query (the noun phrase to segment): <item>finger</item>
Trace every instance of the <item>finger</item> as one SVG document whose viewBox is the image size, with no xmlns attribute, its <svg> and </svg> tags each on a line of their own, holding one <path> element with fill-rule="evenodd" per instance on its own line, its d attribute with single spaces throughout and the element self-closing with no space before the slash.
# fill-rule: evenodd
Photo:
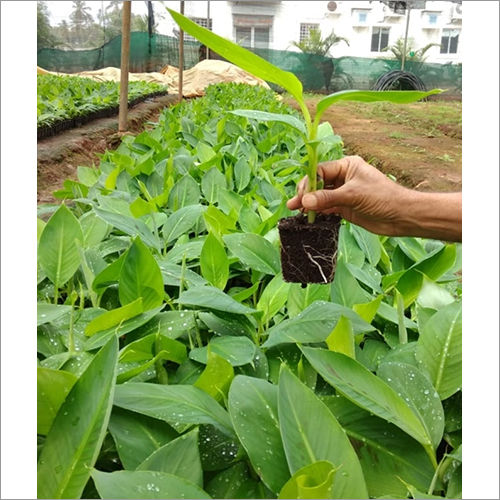
<svg viewBox="0 0 500 500">
<path fill-rule="evenodd" d="M 301 179 L 297 186 L 297 194 L 299 198 L 302 198 L 303 194 L 305 193 L 308 185 L 308 177 L 306 176 Z"/>
<path fill-rule="evenodd" d="M 350 197 L 347 189 L 343 186 L 342 187 L 335 189 L 320 190 L 310 193 L 305 194 L 302 198 L 301 202 L 303 207 L 307 209 L 321 211 L 330 210 L 335 207 L 347 206 L 351 204 L 351 197 Z"/>
<path fill-rule="evenodd" d="M 347 156 L 338 160 L 323 162 L 318 164 L 318 173 L 324 180 L 326 184 L 332 184 L 336 186 L 340 186 L 345 182 L 348 170 L 352 167 L 352 163 L 360 159 L 356 156 Z"/>
<path fill-rule="evenodd" d="M 294 197 L 287 201 L 287 207 L 291 210 L 293 210 L 298 209 L 302 207 L 301 197 L 297 196 Z"/>
</svg>

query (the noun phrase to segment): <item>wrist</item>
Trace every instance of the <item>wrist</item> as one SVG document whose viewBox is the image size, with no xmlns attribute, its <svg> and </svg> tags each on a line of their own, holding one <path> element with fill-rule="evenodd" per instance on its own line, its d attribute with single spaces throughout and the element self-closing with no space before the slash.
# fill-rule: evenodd
<svg viewBox="0 0 500 500">
<path fill-rule="evenodd" d="M 415 191 L 403 188 L 405 192 L 402 192 L 398 203 L 400 204 L 399 220 L 396 224 L 395 230 L 398 236 L 411 236 L 438 239 L 449 241 L 461 241 L 461 224 L 462 218 L 461 193 L 428 193 Z"/>
</svg>

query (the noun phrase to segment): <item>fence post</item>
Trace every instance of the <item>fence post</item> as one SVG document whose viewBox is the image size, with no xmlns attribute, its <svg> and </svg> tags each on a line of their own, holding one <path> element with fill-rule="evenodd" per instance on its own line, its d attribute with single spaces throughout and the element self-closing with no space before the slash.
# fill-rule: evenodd
<svg viewBox="0 0 500 500">
<path fill-rule="evenodd" d="M 406 57 L 406 53 L 408 36 L 409 24 L 411 7 L 410 6 L 408 1 L 406 4 L 407 13 L 406 16 L 406 23 L 405 34 L 403 51 L 402 58 L 401 71 L 404 71 Z"/>
<path fill-rule="evenodd" d="M 183 78 L 184 56 L 184 33 L 182 29 L 180 29 L 179 36 L 179 69 L 178 94 L 179 102 L 182 101 L 183 95 Z M 180 13 L 184 16 L 184 0 L 180 0 Z"/>
<path fill-rule="evenodd" d="M 122 23 L 121 64 L 120 91 L 119 114 L 118 128 L 119 132 L 125 132 L 127 129 L 128 99 L 128 81 L 130 45 L 130 29 L 131 7 L 131 0 L 126 0 L 123 2 L 122 15 Z"/>
<path fill-rule="evenodd" d="M 210 0 L 207 0 L 207 29 L 211 30 L 210 23 Z M 206 59 L 209 59 L 210 54 L 210 50 L 208 46 L 206 48 Z"/>
</svg>

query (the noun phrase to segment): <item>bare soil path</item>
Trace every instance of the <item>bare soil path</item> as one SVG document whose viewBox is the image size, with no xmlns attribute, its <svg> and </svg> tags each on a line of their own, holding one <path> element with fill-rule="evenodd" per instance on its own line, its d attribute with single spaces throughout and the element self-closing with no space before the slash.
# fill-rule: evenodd
<svg viewBox="0 0 500 500">
<path fill-rule="evenodd" d="M 345 155 L 359 155 L 385 173 L 391 174 L 403 185 L 423 191 L 460 191 L 462 184 L 461 164 L 462 160 L 461 102 L 427 101 L 403 106 L 389 103 L 365 103 L 343 102 L 334 105 L 323 114 L 322 121 L 329 121 L 334 131 L 343 138 Z M 310 111 L 313 112 L 319 97 L 314 97 L 307 100 Z"/>
<path fill-rule="evenodd" d="M 323 114 L 323 121 L 329 121 L 335 132 L 343 138 L 345 154 L 358 154 L 385 173 L 391 174 L 403 185 L 423 191 L 461 191 L 462 136 L 461 131 L 461 103 L 430 101 L 401 106 L 388 103 L 359 103 L 345 102 L 334 105 Z M 61 189 L 65 179 L 76 179 L 77 166 L 99 165 L 99 153 L 118 147 L 122 138 L 117 132 L 117 117 L 100 119 L 52 137 L 38 141 L 37 150 L 37 163 L 38 203 L 54 203 L 53 191 Z M 140 103 L 129 110 L 129 132 L 136 134 L 148 127 L 148 122 L 156 122 L 163 107 L 175 104 L 178 99 L 176 94 L 152 98 Z M 315 96 L 306 100 L 312 113 L 319 98 Z"/>
<path fill-rule="evenodd" d="M 98 155 L 109 149 L 114 149 L 120 144 L 121 136 L 118 132 L 118 116 L 107 118 L 98 119 L 82 126 L 45 139 L 39 140 L 37 144 L 37 203 L 51 203 L 55 202 L 52 192 L 61 188 L 65 179 L 76 179 L 77 166 L 88 166 L 99 163 Z M 131 108 L 128 113 L 129 131 L 134 134 L 143 131 L 148 122 L 155 122 L 163 108 L 174 104 L 178 101 L 177 93 L 145 100 Z"/>
</svg>

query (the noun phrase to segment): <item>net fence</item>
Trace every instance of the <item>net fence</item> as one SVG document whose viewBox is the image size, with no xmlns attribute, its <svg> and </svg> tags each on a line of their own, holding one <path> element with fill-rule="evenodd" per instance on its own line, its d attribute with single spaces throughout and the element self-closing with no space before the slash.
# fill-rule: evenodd
<svg viewBox="0 0 500 500">
<path fill-rule="evenodd" d="M 332 92 L 340 90 L 355 89 L 365 90 L 372 89 L 378 79 L 388 72 L 401 69 L 401 62 L 395 59 L 379 59 L 355 57 L 347 57 L 333 58 L 298 52 L 269 49 L 249 49 L 282 69 L 293 73 L 301 80 L 306 91 L 325 91 Z M 37 52 L 37 65 L 47 70 L 68 73 L 101 69 L 105 67 L 120 67 L 121 47 L 121 35 L 98 48 L 86 50 L 66 50 L 43 48 Z M 159 34 L 150 35 L 144 32 L 132 32 L 130 46 L 130 73 L 140 73 L 158 71 L 166 65 L 179 67 L 179 42 L 177 38 Z M 443 64 L 419 62 L 409 60 L 405 64 L 405 70 L 418 76 L 428 89 L 435 88 L 447 89 L 447 95 L 460 95 L 462 83 L 462 64 Z M 204 48 L 197 42 L 185 40 L 184 45 L 184 68 L 189 69 L 205 58 Z M 222 59 L 212 52 L 210 58 Z"/>
</svg>

